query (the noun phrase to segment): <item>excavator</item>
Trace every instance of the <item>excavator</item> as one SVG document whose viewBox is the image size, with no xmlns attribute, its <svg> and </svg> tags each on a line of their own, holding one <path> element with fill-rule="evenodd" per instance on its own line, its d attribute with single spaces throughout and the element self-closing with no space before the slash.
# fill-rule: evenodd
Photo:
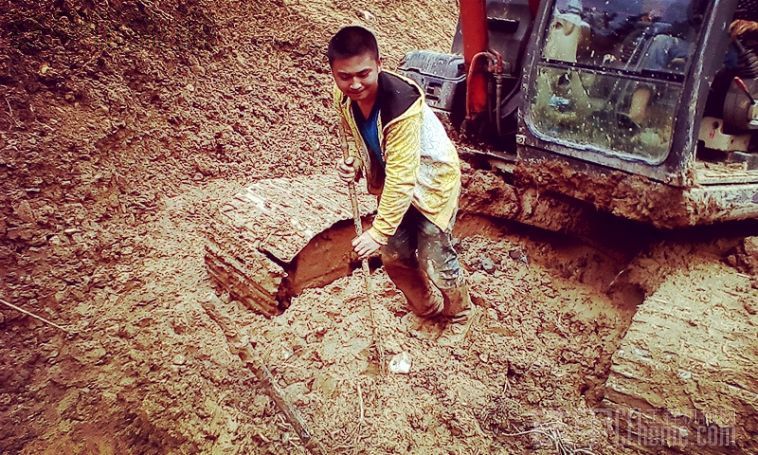
<svg viewBox="0 0 758 455">
<path fill-rule="evenodd" d="M 527 183 L 594 205 L 598 209 L 664 229 L 754 218 L 758 212 L 758 156 L 756 92 L 758 88 L 758 60 L 753 52 L 746 51 L 745 66 L 738 71 L 724 69 L 724 59 L 713 56 L 727 56 L 730 39 L 724 28 L 735 10 L 735 2 L 717 2 L 708 9 L 708 2 L 662 1 L 650 9 L 643 0 L 630 2 L 580 0 L 538 4 L 525 2 L 486 2 L 486 7 L 461 4 L 461 18 L 451 54 L 417 51 L 406 56 L 399 70 L 424 87 L 427 102 L 453 126 L 489 144 L 492 151 L 482 152 L 494 162 L 512 163 L 513 173 Z"/>
<path fill-rule="evenodd" d="M 461 0 L 459 19 L 450 54 L 419 50 L 408 53 L 396 70 L 421 86 L 426 100 L 455 138 L 465 163 L 461 215 L 485 216 L 596 242 L 615 237 L 644 238 L 658 253 L 642 250 L 621 269 L 611 285 L 631 277 L 651 254 L 665 254 L 666 240 L 692 234 L 712 240 L 714 258 L 754 250 L 758 207 L 758 56 L 754 43 L 729 35 L 729 26 L 739 8 L 736 0 Z M 671 266 L 650 284 L 613 359 L 600 404 L 619 423 L 617 431 L 643 453 L 748 453 L 758 449 L 758 383 L 755 306 L 734 297 L 722 284 L 701 278 L 695 268 Z M 349 244 L 354 234 L 347 189 L 332 176 L 312 176 L 258 181 L 222 205 L 207 233 L 205 264 L 218 288 L 257 312 L 271 316 L 285 311 L 291 298 L 307 288 L 321 286 L 350 273 L 357 265 Z M 375 201 L 365 196 L 358 203 L 365 223 L 375 209 Z M 755 276 L 755 266 L 742 276 Z"/>
</svg>

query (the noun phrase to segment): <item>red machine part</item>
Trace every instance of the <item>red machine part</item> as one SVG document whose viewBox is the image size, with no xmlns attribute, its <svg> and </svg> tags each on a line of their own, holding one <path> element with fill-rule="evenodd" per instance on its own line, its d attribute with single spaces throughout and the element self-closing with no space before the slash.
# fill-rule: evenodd
<svg viewBox="0 0 758 455">
<path fill-rule="evenodd" d="M 470 118 L 485 111 L 487 107 L 487 80 L 484 72 L 477 70 L 477 55 L 487 51 L 488 43 L 488 38 L 486 22 L 486 0 L 460 0 L 460 19 L 463 38 L 464 61 L 468 72 L 466 101 L 467 111 L 467 117 Z"/>
<path fill-rule="evenodd" d="M 540 0 L 529 0 L 529 8 L 531 12 L 533 17 L 536 17 L 538 10 L 539 10 Z"/>
</svg>

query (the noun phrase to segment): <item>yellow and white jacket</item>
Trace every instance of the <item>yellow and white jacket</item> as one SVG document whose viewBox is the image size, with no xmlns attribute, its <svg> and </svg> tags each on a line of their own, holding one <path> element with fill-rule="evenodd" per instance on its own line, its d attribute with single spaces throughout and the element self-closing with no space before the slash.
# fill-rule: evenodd
<svg viewBox="0 0 758 455">
<path fill-rule="evenodd" d="M 349 154 L 356 160 L 356 166 L 366 178 L 368 191 L 372 194 L 380 195 L 377 213 L 369 233 L 373 239 L 382 244 L 386 244 L 389 237 L 393 235 L 411 204 L 430 221 L 443 230 L 447 229 L 457 208 L 461 185 L 460 164 L 456 149 L 448 137 L 440 121 L 424 101 L 423 91 L 411 80 L 389 71 L 382 71 L 379 75 L 379 85 L 377 95 L 379 106 L 378 133 L 385 167 L 373 162 L 355 121 L 351 100 L 334 85 L 334 103 L 340 114 L 341 124 L 348 139 Z"/>
</svg>

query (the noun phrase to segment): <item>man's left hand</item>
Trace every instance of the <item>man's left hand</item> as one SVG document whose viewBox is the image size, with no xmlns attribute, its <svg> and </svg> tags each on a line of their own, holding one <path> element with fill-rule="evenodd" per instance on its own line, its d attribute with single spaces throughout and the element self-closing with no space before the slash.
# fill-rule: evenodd
<svg viewBox="0 0 758 455">
<path fill-rule="evenodd" d="M 369 232 L 365 232 L 358 237 L 357 237 L 352 240 L 352 245 L 355 251 L 358 255 L 360 259 L 364 259 L 368 257 L 375 252 L 382 246 L 372 238 L 368 233 Z"/>
</svg>

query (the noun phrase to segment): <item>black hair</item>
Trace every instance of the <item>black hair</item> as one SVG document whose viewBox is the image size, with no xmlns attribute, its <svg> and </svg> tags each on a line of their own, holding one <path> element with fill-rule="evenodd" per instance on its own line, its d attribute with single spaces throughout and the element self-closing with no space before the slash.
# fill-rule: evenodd
<svg viewBox="0 0 758 455">
<path fill-rule="evenodd" d="M 378 44 L 375 35 L 369 30 L 360 26 L 347 26 L 340 29 L 331 39 L 328 46 L 327 53 L 329 64 L 332 65 L 335 60 L 354 57 L 368 52 L 372 53 L 375 59 L 379 60 L 379 53 Z"/>
</svg>

